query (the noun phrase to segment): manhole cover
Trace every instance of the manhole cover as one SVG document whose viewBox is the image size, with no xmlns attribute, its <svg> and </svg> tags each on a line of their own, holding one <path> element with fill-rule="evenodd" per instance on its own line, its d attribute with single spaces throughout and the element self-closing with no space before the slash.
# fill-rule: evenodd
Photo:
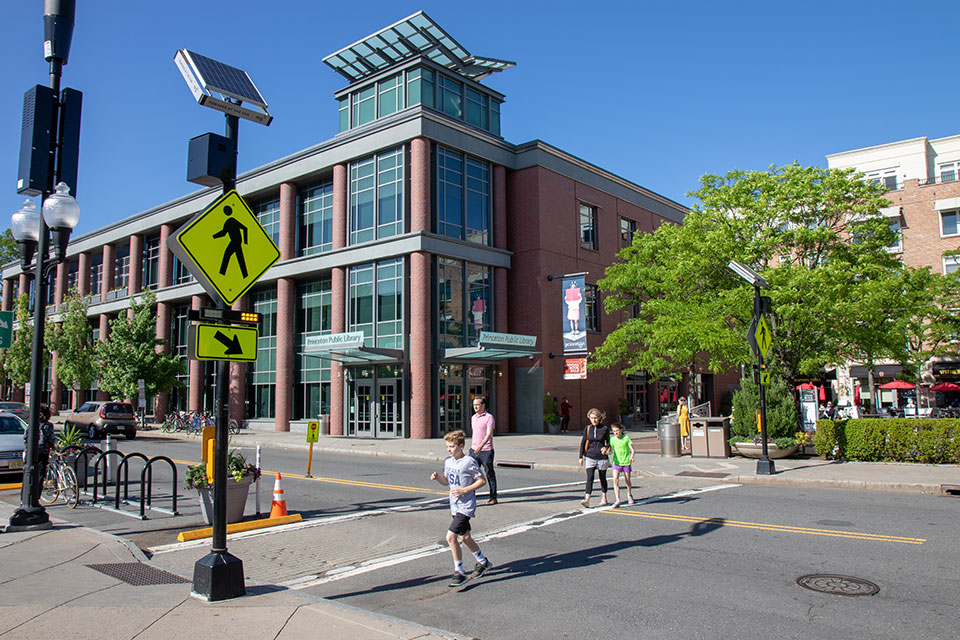
<svg viewBox="0 0 960 640">
<path fill-rule="evenodd" d="M 106 564 L 92 564 L 87 566 L 106 575 L 119 579 L 134 586 L 142 586 L 189 583 L 188 580 L 172 573 L 142 563 L 108 563 Z"/>
<path fill-rule="evenodd" d="M 812 574 L 802 576 L 796 579 L 796 583 L 802 587 L 814 591 L 832 594 L 851 596 L 866 596 L 873 595 L 879 592 L 879 586 L 867 580 L 849 576 L 826 574 Z"/>
</svg>

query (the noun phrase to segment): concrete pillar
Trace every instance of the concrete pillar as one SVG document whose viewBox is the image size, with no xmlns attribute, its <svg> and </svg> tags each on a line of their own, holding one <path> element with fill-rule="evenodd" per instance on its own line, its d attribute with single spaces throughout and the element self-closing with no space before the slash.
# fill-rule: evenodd
<svg viewBox="0 0 960 640">
<path fill-rule="evenodd" d="M 425 252 L 417 252 L 410 255 L 410 276 L 409 280 L 410 294 L 410 337 L 409 361 L 411 386 L 410 393 L 410 434 L 412 438 L 424 439 L 431 437 L 433 401 L 431 390 L 433 364 L 431 356 L 430 295 L 430 255 Z"/>
<path fill-rule="evenodd" d="M 115 263 L 115 246 L 108 244 L 103 246 L 101 289 L 100 293 L 101 301 L 106 301 L 108 292 L 114 288 L 116 264 Z"/>
<path fill-rule="evenodd" d="M 348 186 L 346 164 L 336 164 L 333 170 L 333 202 L 332 241 L 334 249 L 346 247 Z M 346 418 L 344 407 L 344 368 L 338 361 L 331 361 L 331 391 L 329 427 L 331 435 L 343 435 Z M 334 267 L 331 272 L 332 317 L 331 319 L 332 333 L 343 333 L 346 327 L 346 268 Z"/>
<path fill-rule="evenodd" d="M 130 235 L 129 254 L 129 269 L 128 294 L 132 296 L 142 291 L 143 275 L 143 236 L 139 234 Z"/>
<path fill-rule="evenodd" d="M 99 319 L 99 342 L 106 342 L 109 336 L 110 331 L 109 318 L 108 314 L 100 314 Z M 107 401 L 111 399 L 108 393 L 102 389 L 97 389 L 97 401 Z"/>
<path fill-rule="evenodd" d="M 247 364 L 242 362 L 230 362 L 230 368 L 228 410 L 228 419 L 236 419 L 241 425 L 246 416 L 246 406 L 245 402 L 246 388 L 246 378 Z M 235 311 L 246 311 L 248 307 L 245 295 L 235 302 L 231 308 Z"/>
<path fill-rule="evenodd" d="M 188 409 L 192 411 L 201 411 L 203 408 L 203 403 L 205 362 L 197 360 L 189 360 L 189 392 Z M 199 310 L 205 306 L 205 296 L 199 295 L 193 295 L 191 301 L 193 310 Z"/>
<path fill-rule="evenodd" d="M 275 393 L 275 431 L 289 431 L 293 404 L 295 327 L 295 308 L 296 286 L 293 278 L 280 278 L 277 283 L 277 319 Z"/>
<path fill-rule="evenodd" d="M 9 311 L 13 310 L 12 302 L 13 296 L 14 282 L 12 278 L 6 278 L 3 280 L 2 301 L 2 305 L 0 305 L 0 310 L 5 311 Z"/>
<path fill-rule="evenodd" d="M 87 252 L 81 252 L 78 258 L 78 269 L 77 288 L 79 295 L 84 296 L 89 295 L 90 281 L 90 254 Z"/>
</svg>

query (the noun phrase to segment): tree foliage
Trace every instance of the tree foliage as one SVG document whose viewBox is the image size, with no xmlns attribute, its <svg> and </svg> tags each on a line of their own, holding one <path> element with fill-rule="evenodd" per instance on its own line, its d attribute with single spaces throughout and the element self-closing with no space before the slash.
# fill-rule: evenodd
<svg viewBox="0 0 960 640">
<path fill-rule="evenodd" d="M 30 314 L 29 303 L 29 294 L 23 293 L 17 297 L 16 319 L 17 325 L 13 332 L 11 347 L 3 353 L 2 364 L 6 376 L 17 386 L 23 386 L 30 381 L 33 349 L 33 322 Z M 49 353 L 45 348 L 42 357 L 42 366 L 46 368 L 49 358 Z"/>
<path fill-rule="evenodd" d="M 777 380 L 765 391 L 767 437 L 775 440 L 785 438 L 793 440 L 797 427 L 797 415 L 792 395 L 782 380 Z M 760 408 L 760 387 L 750 379 L 744 379 L 733 397 L 734 416 L 731 426 L 731 435 L 749 441 L 758 435 L 756 415 Z"/>
<path fill-rule="evenodd" d="M 915 268 L 906 267 L 902 279 L 903 284 L 896 304 L 898 320 L 903 333 L 906 354 L 919 383 L 923 365 L 932 357 L 953 356 L 960 354 L 957 339 L 960 334 L 960 319 L 955 312 L 960 296 L 960 276 L 956 273 L 945 275 L 933 273 L 929 267 Z"/>
<path fill-rule="evenodd" d="M 156 337 L 155 293 L 147 289 L 138 299 L 130 298 L 132 317 L 122 314 L 110 322 L 111 330 L 106 341 L 97 342 L 95 350 L 100 376 L 100 387 L 116 399 L 135 398 L 138 393 L 137 381 L 143 378 L 147 397 L 168 391 L 175 386 L 183 386 L 176 378 L 185 372 L 185 365 L 179 358 L 158 352 L 157 348 L 165 343 Z"/>
<path fill-rule="evenodd" d="M 19 259 L 19 249 L 10 229 L 6 229 L 0 236 L 0 265 L 8 263 Z"/>
<path fill-rule="evenodd" d="M 82 389 L 88 389 L 97 378 L 97 360 L 94 349 L 92 330 L 87 315 L 88 307 L 85 298 L 73 290 L 60 305 L 59 322 L 48 325 L 45 336 L 46 345 L 49 350 L 57 354 L 56 368 L 58 376 L 63 383 L 71 387 L 75 384 Z"/>
<path fill-rule="evenodd" d="M 697 364 L 716 372 L 729 370 L 742 362 L 754 362 L 744 335 L 753 317 L 754 288 L 726 267 L 732 259 L 753 267 L 771 286 L 761 293 L 771 298 L 774 340 L 768 361 L 790 389 L 801 376 L 814 375 L 824 365 L 843 361 L 854 339 L 855 314 L 850 310 L 866 289 L 899 273 L 900 263 L 885 249 L 895 238 L 879 209 L 887 205 L 881 187 L 865 182 L 851 171 L 791 165 L 760 171 L 733 171 L 724 176 L 704 175 L 699 189 L 689 194 L 700 200 L 686 216 L 682 225 L 663 224 L 650 234 L 638 234 L 598 284 L 606 294 L 606 311 L 634 308 L 639 312 L 619 326 L 593 354 L 594 365 L 620 367 L 625 374 L 643 370 L 654 376 L 666 371 L 678 372 Z"/>
</svg>

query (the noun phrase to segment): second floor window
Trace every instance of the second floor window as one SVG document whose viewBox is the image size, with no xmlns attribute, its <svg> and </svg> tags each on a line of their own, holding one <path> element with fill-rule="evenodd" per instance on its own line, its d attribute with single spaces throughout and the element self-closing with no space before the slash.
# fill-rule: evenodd
<svg viewBox="0 0 960 640">
<path fill-rule="evenodd" d="M 90 274 L 89 293 L 99 296 L 101 287 L 102 273 L 102 257 L 98 257 L 95 261 L 91 261 Z"/>
<path fill-rule="evenodd" d="M 302 202 L 300 238 L 300 255 L 310 255 L 331 250 L 333 243 L 332 232 L 333 210 L 333 185 L 332 180 L 328 179 L 315 186 L 305 190 L 302 197 Z"/>
<path fill-rule="evenodd" d="M 130 263 L 129 246 L 118 248 L 115 256 L 114 289 L 127 289 L 129 282 L 129 275 Z"/>
<path fill-rule="evenodd" d="M 941 234 L 942 237 L 957 235 L 958 233 L 958 215 L 960 211 L 956 210 L 944 211 L 940 212 Z"/>
<path fill-rule="evenodd" d="M 350 244 L 356 244 L 396 235 L 403 233 L 403 203 L 404 157 L 402 148 L 396 148 L 350 164 L 350 205 L 349 234 Z"/>
<path fill-rule="evenodd" d="M 584 293 L 586 330 L 590 332 L 600 332 L 601 328 L 600 323 L 600 299 L 596 285 L 586 284 Z"/>
<path fill-rule="evenodd" d="M 636 221 L 625 218 L 620 218 L 621 248 L 627 247 L 631 245 L 637 228 L 637 224 Z"/>
<path fill-rule="evenodd" d="M 597 208 L 580 202 L 579 209 L 579 218 L 580 240 L 582 248 L 596 251 L 598 249 L 596 229 L 597 223 Z"/>
<path fill-rule="evenodd" d="M 436 169 L 436 230 L 441 235 L 486 245 L 490 240 L 490 169 L 488 164 L 438 146 L 435 157 Z"/>
<path fill-rule="evenodd" d="M 144 245 L 142 271 L 143 289 L 157 289 L 159 285 L 159 258 L 161 249 L 159 235 L 145 239 Z"/>
<path fill-rule="evenodd" d="M 960 256 L 947 256 L 942 258 L 943 266 L 943 274 L 945 275 L 955 273 L 960 271 Z"/>
<path fill-rule="evenodd" d="M 279 198 L 275 198 L 257 203 L 253 208 L 253 211 L 257 217 L 259 222 L 275 244 L 279 244 L 280 214 L 280 202 Z"/>
</svg>

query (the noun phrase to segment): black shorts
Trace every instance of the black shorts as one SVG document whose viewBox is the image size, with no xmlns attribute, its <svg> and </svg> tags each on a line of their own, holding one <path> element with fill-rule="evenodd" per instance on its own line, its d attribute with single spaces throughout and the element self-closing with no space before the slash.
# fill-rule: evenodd
<svg viewBox="0 0 960 640">
<path fill-rule="evenodd" d="M 460 513 L 456 513 L 453 517 L 449 530 L 450 531 L 458 535 L 465 535 L 471 531 L 470 521 L 470 517 Z"/>
</svg>

